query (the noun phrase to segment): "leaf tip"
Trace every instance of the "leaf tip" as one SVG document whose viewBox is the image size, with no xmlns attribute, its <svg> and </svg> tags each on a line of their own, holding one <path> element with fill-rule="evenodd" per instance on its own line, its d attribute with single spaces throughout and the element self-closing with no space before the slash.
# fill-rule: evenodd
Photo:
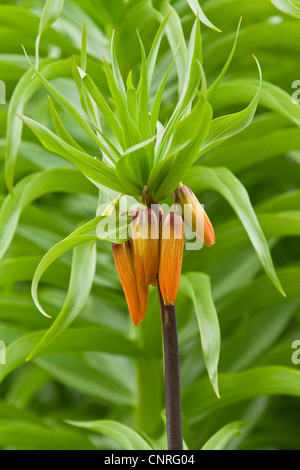
<svg viewBox="0 0 300 470">
<path fill-rule="evenodd" d="M 33 352 L 31 353 L 26 357 L 25 362 L 28 362 L 32 360 L 34 356 Z"/>
<path fill-rule="evenodd" d="M 255 61 L 258 68 L 260 81 L 260 85 L 261 87 L 262 77 L 262 72 L 260 64 L 257 58 L 253 53 L 252 55 Z"/>
<path fill-rule="evenodd" d="M 287 296 L 282 286 L 280 281 L 277 276 L 275 277 L 277 278 L 273 279 L 273 283 L 280 294 L 281 294 L 285 299 Z"/>
<path fill-rule="evenodd" d="M 216 375 L 211 381 L 213 388 L 217 398 L 220 399 L 219 387 L 218 382 L 218 378 Z"/>
<path fill-rule="evenodd" d="M 26 58 L 30 64 L 31 66 L 31 64 L 28 57 L 25 47 L 22 43 L 21 46 L 25 55 Z"/>
<path fill-rule="evenodd" d="M 41 311 L 42 315 L 49 319 L 52 319 L 52 316 L 48 315 L 46 312 L 42 311 L 42 313 Z"/>
<path fill-rule="evenodd" d="M 281 285 L 280 288 L 280 292 L 285 299 L 287 296 L 287 295 L 283 289 Z"/>
</svg>

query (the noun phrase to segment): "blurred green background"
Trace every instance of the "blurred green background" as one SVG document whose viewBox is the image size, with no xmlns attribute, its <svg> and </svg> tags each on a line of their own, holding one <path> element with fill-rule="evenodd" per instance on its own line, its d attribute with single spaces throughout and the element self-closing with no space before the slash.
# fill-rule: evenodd
<svg viewBox="0 0 300 470">
<path fill-rule="evenodd" d="M 64 255 L 46 271 L 39 288 L 39 297 L 45 310 L 55 318 L 62 307 L 68 290 L 71 269 L 96 265 L 96 274 L 91 292 L 75 321 L 33 360 L 26 362 L 26 358 L 52 322 L 39 313 L 31 297 L 30 288 L 35 269 L 45 253 L 82 223 L 94 218 L 98 203 L 98 190 L 71 164 L 44 149 L 28 128 L 23 129 L 21 143 L 12 133 L 15 109 L 53 129 L 46 90 L 42 85 L 30 86 L 32 73 L 21 48 L 22 43 L 33 62 L 40 18 L 45 2 L 41 0 L 0 0 L 0 79 L 6 84 L 6 104 L 0 104 L 0 253 L 0 338 L 7 346 L 6 365 L 0 365 L 0 447 L 7 449 L 98 449 L 143 448 L 145 441 L 155 448 L 166 448 L 160 320 L 157 293 L 151 289 L 149 307 L 144 323 L 136 329 L 132 325 L 113 263 L 110 244 L 98 242 L 96 250 L 84 245 Z M 214 82 L 230 54 L 239 20 L 243 16 L 235 55 L 225 78 L 211 100 L 215 117 L 243 110 L 255 95 L 259 81 L 253 54 L 258 58 L 264 76 L 258 109 L 252 123 L 246 129 L 203 155 L 197 163 L 209 168 L 225 167 L 238 177 L 247 190 L 269 245 L 276 270 L 287 296 L 280 295 L 265 274 L 244 228 L 229 204 L 218 192 L 204 191 L 199 168 L 190 170 L 184 183 L 190 185 L 205 207 L 215 227 L 216 245 L 211 249 L 185 252 L 182 274 L 192 271 L 202 272 L 210 277 L 213 298 L 219 318 L 222 338 L 219 368 L 220 400 L 214 395 L 205 370 L 194 308 L 183 281 L 178 295 L 177 310 L 179 331 L 184 439 L 189 449 L 200 449 L 213 434 L 230 423 L 226 436 L 226 449 L 300 449 L 300 366 L 292 362 L 292 343 L 300 338 L 300 130 L 300 106 L 292 101 L 293 82 L 300 79 L 300 2 L 260 0 L 209 0 L 200 3 L 205 14 L 221 33 L 202 25 L 204 67 L 209 86 Z M 88 71 L 103 94 L 110 98 L 101 62 L 103 56 L 110 62 L 110 40 L 114 28 L 117 55 L 124 78 L 132 70 L 135 85 L 140 71 L 140 50 L 136 33 L 137 28 L 148 52 L 159 25 L 155 11 L 167 6 L 161 0 L 65 0 L 60 16 L 40 37 L 40 65 L 48 68 L 48 80 L 80 110 L 80 102 L 72 74 L 71 55 L 80 56 L 83 21 L 87 23 Z M 167 120 L 177 101 L 177 75 L 175 66 L 168 79 L 160 117 L 162 122 Z M 195 15 L 186 0 L 170 2 L 180 18 L 185 38 L 189 38 Z M 6 151 L 17 154 L 14 180 L 17 202 L 11 201 L 5 182 L 4 164 Z M 164 36 L 154 78 L 153 93 L 157 88 L 173 56 Z M 58 105 L 64 123 L 72 136 L 91 154 L 96 151 L 84 133 Z M 87 423 L 77 428 L 67 420 Z"/>
</svg>

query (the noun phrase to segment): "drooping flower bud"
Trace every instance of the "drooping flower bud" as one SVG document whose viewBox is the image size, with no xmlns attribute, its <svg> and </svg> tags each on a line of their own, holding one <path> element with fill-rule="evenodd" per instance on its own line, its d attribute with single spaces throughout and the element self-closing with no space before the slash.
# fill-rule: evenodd
<svg viewBox="0 0 300 470">
<path fill-rule="evenodd" d="M 149 286 L 150 284 L 154 283 L 157 275 L 159 262 L 159 225 L 157 217 L 154 212 L 149 208 L 141 210 L 136 214 L 131 222 L 131 231 L 133 250 L 134 248 L 135 262 L 136 270 L 137 274 L 145 286 Z"/>
<path fill-rule="evenodd" d="M 142 282 L 136 272 L 133 249 L 130 240 L 122 244 L 112 244 L 112 251 L 115 264 L 121 283 L 124 292 L 128 307 L 133 322 L 137 327 L 137 324 L 142 322 L 146 313 L 148 301 L 148 288 Z"/>
<path fill-rule="evenodd" d="M 211 247 L 215 242 L 215 236 L 213 227 L 204 209 L 191 189 L 186 186 L 182 185 L 178 188 L 177 188 L 173 194 L 174 198 L 174 202 L 180 204 L 185 222 L 190 229 L 196 236 L 197 239 L 206 246 Z"/>
<path fill-rule="evenodd" d="M 180 215 L 172 212 L 173 213 L 162 214 L 161 229 L 160 252 L 160 258 L 158 276 L 159 283 L 162 296 L 165 305 L 174 305 L 176 298 L 180 279 L 182 263 L 184 243 L 184 226 L 183 221 Z"/>
</svg>

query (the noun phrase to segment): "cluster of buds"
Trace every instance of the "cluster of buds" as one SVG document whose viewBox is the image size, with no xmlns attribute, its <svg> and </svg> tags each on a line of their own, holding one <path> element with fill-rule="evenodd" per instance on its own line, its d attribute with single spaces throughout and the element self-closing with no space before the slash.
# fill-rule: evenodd
<svg viewBox="0 0 300 470">
<path fill-rule="evenodd" d="M 202 206 L 194 194 L 188 187 L 182 185 L 173 193 L 174 203 L 181 205 L 183 218 L 178 212 L 163 213 L 159 205 L 137 209 L 133 214 L 130 225 L 130 240 L 122 244 L 113 244 L 112 248 L 115 265 L 120 279 L 132 320 L 135 325 L 142 322 L 146 313 L 148 301 L 148 291 L 150 285 L 154 286 L 158 285 L 165 305 L 174 305 L 179 285 L 181 272 L 185 237 L 184 222 L 206 246 L 213 246 L 215 239 L 213 228 L 211 223 Z"/>
</svg>

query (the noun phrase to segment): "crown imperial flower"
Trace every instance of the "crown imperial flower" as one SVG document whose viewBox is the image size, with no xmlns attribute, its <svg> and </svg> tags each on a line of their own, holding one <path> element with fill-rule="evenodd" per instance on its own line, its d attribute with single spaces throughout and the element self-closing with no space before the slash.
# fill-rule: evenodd
<svg viewBox="0 0 300 470">
<path fill-rule="evenodd" d="M 159 222 L 155 213 L 149 208 L 141 210 L 136 214 L 131 222 L 132 243 L 134 251 L 136 270 L 137 274 L 140 278 L 145 286 L 149 286 L 150 284 L 154 283 L 157 275 L 159 262 Z"/>
<path fill-rule="evenodd" d="M 135 265 L 134 254 L 131 242 L 127 241 L 126 243 L 120 244 L 112 244 L 112 251 L 115 264 L 121 283 L 127 303 L 130 315 L 135 326 L 143 321 L 146 313 L 148 300 L 148 288 L 143 283 L 141 279 L 137 274 Z"/>
<path fill-rule="evenodd" d="M 184 243 L 184 225 L 181 216 L 176 213 L 172 212 L 167 214 L 162 214 L 160 249 L 160 259 L 158 277 L 161 294 L 165 305 L 174 305 L 176 298 L 180 279 L 182 263 Z"/>
<path fill-rule="evenodd" d="M 213 227 L 207 214 L 203 207 L 191 189 L 185 185 L 181 185 L 179 188 L 177 188 L 173 194 L 174 202 L 179 204 L 181 207 L 184 220 L 187 225 L 193 233 L 195 233 L 196 238 L 200 241 L 205 245 L 211 247 L 215 242 L 215 236 Z"/>
</svg>

